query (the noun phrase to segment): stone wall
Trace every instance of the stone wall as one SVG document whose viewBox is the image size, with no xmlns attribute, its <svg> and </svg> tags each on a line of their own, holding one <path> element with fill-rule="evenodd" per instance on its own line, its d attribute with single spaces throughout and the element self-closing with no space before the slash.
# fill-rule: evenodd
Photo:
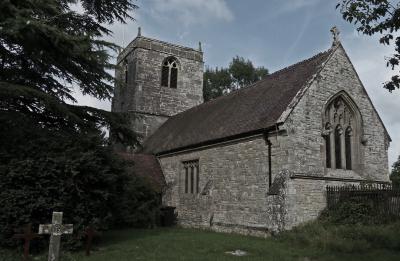
<svg viewBox="0 0 400 261">
<path fill-rule="evenodd" d="M 297 104 L 281 128 L 287 130 L 288 136 L 288 141 L 284 150 L 287 151 L 289 161 L 286 167 L 292 172 L 298 174 L 321 176 L 326 176 L 387 181 L 389 180 L 388 159 L 388 139 L 383 126 L 373 106 L 355 72 L 343 49 L 339 47 L 325 65 L 320 73 L 309 87 L 303 96 Z M 360 159 L 361 169 L 357 171 L 340 169 L 338 170 L 325 168 L 325 146 L 322 134 L 324 107 L 329 99 L 340 91 L 344 91 L 357 105 L 362 117 L 362 126 L 363 138 L 367 140 L 366 145 L 360 144 Z"/>
<path fill-rule="evenodd" d="M 138 37 L 119 54 L 116 75 L 117 82 L 115 87 L 112 110 L 122 112 L 129 112 L 131 119 L 133 130 L 146 137 L 151 134 L 169 117 L 193 107 L 203 102 L 202 84 L 203 76 L 203 56 L 202 52 L 193 49 L 164 42 L 144 37 Z M 174 56 L 178 60 L 179 66 L 177 88 L 161 87 L 161 71 L 163 60 L 170 56 Z M 125 85 L 125 70 L 126 66 L 128 70 L 128 81 Z"/>
<path fill-rule="evenodd" d="M 248 234 L 266 235 L 271 232 L 279 230 L 285 216 L 283 208 L 284 201 L 280 192 L 269 196 L 268 185 L 268 149 L 265 140 L 262 136 L 252 138 L 184 153 L 160 157 L 160 161 L 165 178 L 169 188 L 163 199 L 165 205 L 175 206 L 178 214 L 179 225 L 184 226 L 210 228 L 217 231 L 236 232 Z M 211 188 L 204 194 L 185 194 L 183 190 L 183 178 L 184 170 L 182 162 L 199 159 L 200 173 L 200 192 L 204 189 L 207 183 Z M 278 191 L 285 187 L 281 184 Z"/>
<path fill-rule="evenodd" d="M 314 220 L 319 216 L 322 210 L 324 210 L 327 205 L 326 196 L 326 186 L 341 186 L 346 185 L 359 184 L 359 182 L 339 181 L 319 180 L 296 178 L 290 178 L 287 183 L 286 205 L 285 203 L 287 213 L 286 220 L 285 229 L 290 229 L 300 224 Z"/>
<path fill-rule="evenodd" d="M 130 112 L 130 125 L 133 130 L 135 130 L 135 133 L 138 134 L 139 140 L 142 141 L 147 137 L 148 137 L 156 131 L 168 118 L 168 116 L 156 115 L 141 113 L 135 112 L 137 113 Z"/>
</svg>

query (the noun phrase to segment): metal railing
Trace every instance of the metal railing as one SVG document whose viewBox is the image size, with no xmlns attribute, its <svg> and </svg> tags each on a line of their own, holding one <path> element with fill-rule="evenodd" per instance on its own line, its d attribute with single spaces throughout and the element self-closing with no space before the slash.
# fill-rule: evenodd
<svg viewBox="0 0 400 261">
<path fill-rule="evenodd" d="M 368 184 L 364 185 L 340 186 L 326 186 L 327 196 L 327 206 L 328 210 L 334 210 L 338 208 L 342 202 L 346 202 L 363 203 L 368 205 L 374 213 L 375 215 L 390 216 L 400 216 L 400 189 L 394 188 L 390 185 L 386 184 Z"/>
</svg>

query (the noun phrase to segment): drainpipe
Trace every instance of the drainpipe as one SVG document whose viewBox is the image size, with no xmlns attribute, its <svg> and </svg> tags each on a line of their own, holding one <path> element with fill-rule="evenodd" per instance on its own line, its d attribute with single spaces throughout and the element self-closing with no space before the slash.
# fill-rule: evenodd
<svg viewBox="0 0 400 261">
<path fill-rule="evenodd" d="M 268 147 L 268 180 L 269 188 L 271 187 L 272 183 L 272 157 L 271 153 L 272 149 L 272 144 L 270 140 L 269 139 L 268 131 L 264 133 L 264 138 Z"/>
</svg>

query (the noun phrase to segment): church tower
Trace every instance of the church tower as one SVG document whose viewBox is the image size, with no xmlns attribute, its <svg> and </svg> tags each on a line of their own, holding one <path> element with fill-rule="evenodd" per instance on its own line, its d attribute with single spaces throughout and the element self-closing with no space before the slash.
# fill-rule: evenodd
<svg viewBox="0 0 400 261">
<path fill-rule="evenodd" d="M 141 36 L 139 27 L 138 36 L 118 55 L 115 75 L 116 81 L 112 103 L 112 111 L 117 112 L 125 112 L 129 115 L 132 128 L 134 131 L 142 136 L 142 141 L 152 134 L 158 128 L 170 117 L 198 105 L 203 102 L 203 93 L 202 89 L 203 81 L 203 55 L 200 45 L 198 50 L 161 41 Z"/>
</svg>

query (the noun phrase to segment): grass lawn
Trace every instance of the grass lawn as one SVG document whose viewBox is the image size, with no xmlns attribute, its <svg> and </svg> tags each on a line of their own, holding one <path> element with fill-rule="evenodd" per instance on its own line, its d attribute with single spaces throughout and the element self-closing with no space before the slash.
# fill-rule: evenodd
<svg viewBox="0 0 400 261">
<path fill-rule="evenodd" d="M 90 257 L 86 257 L 83 251 L 62 254 L 62 260 L 90 260 L 103 261 L 136 260 L 171 260 L 175 261 L 184 260 L 305 260 L 400 260 L 400 246 L 393 244 L 390 248 L 380 247 L 375 247 L 364 240 L 348 238 L 349 242 L 343 241 L 342 245 L 333 243 L 338 240 L 329 233 L 325 235 L 322 228 L 308 227 L 285 233 L 277 237 L 271 237 L 267 239 L 230 234 L 225 234 L 199 230 L 176 228 L 138 229 L 116 230 L 104 233 L 100 241 L 96 246 Z M 0 250 L 0 260 L 21 260 L 20 255 L 4 250 Z M 238 250 L 239 249 L 248 252 L 248 256 L 232 256 L 224 252 Z M 34 256 L 32 260 L 47 260 L 46 254 Z M 324 237 L 330 238 L 320 244 L 314 244 L 311 240 L 320 241 Z M 337 235 L 348 232 L 338 230 Z M 399 229 L 395 233 L 400 233 Z"/>
</svg>

